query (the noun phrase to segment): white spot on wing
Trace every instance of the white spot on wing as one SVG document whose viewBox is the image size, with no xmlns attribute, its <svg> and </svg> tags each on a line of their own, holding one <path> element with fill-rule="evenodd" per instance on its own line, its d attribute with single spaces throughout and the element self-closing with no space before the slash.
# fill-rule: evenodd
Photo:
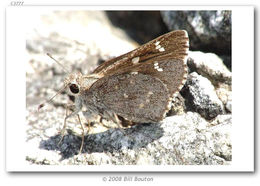
<svg viewBox="0 0 260 186">
<path fill-rule="evenodd" d="M 132 63 L 135 64 L 139 62 L 140 58 L 141 57 L 136 57 L 132 59 Z"/>
<path fill-rule="evenodd" d="M 159 67 L 159 66 L 158 62 L 155 62 L 154 65 L 154 69 L 156 69 L 158 71 L 163 71 L 163 69 Z"/>
<path fill-rule="evenodd" d="M 128 98 L 128 95 L 124 93 L 124 98 Z"/>
<path fill-rule="evenodd" d="M 165 51 L 164 47 L 163 47 L 160 45 L 158 44 L 161 42 L 157 41 L 155 44 L 157 50 L 159 50 L 161 52 Z"/>
<path fill-rule="evenodd" d="M 160 43 L 160 41 L 157 41 L 155 44 L 155 46 L 159 45 Z"/>
<path fill-rule="evenodd" d="M 157 45 L 156 48 L 156 49 L 160 49 L 161 47 L 161 45 Z"/>
<path fill-rule="evenodd" d="M 161 52 L 165 51 L 165 50 L 163 47 L 158 50 Z"/>
<path fill-rule="evenodd" d="M 140 105 L 139 103 L 139 108 L 143 108 L 144 106 L 144 104 L 142 102 Z"/>
<path fill-rule="evenodd" d="M 131 74 L 136 75 L 139 73 L 137 72 L 131 72 Z"/>
</svg>

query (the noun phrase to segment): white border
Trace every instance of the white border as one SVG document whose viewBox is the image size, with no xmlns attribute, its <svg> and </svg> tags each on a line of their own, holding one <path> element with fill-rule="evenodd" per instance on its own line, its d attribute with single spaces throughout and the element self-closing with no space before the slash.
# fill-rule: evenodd
<svg viewBox="0 0 260 186">
<path fill-rule="evenodd" d="M 254 11 L 253 7 L 247 6 L 239 6 L 235 7 L 227 6 L 216 6 L 210 7 L 206 6 L 200 7 L 193 7 L 187 6 L 183 7 L 177 6 L 126 6 L 128 7 L 118 6 L 114 7 L 110 6 L 62 7 L 39 7 L 8 7 L 6 15 L 6 82 L 6 170 L 11 171 L 104 171 L 174 171 L 180 172 L 185 171 L 254 171 L 254 102 L 253 98 L 254 82 Z M 233 97 L 233 104 L 232 108 L 233 112 L 232 151 L 233 156 L 232 161 L 232 165 L 226 166 L 47 166 L 27 165 L 24 159 L 23 148 L 25 145 L 25 116 L 26 109 L 25 104 L 25 59 L 25 35 L 26 21 L 28 18 L 25 13 L 30 11 L 47 10 L 58 10 L 78 10 L 76 9 L 94 10 L 113 9 L 124 10 L 134 9 L 139 10 L 149 9 L 154 10 L 211 10 L 223 9 L 232 10 L 232 51 Z"/>
</svg>

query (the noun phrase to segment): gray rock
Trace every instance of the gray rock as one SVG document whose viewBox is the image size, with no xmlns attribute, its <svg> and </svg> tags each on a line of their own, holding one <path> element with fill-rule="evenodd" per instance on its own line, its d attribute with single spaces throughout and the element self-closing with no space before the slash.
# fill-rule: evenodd
<svg viewBox="0 0 260 186">
<path fill-rule="evenodd" d="M 172 105 L 170 110 L 168 111 L 167 116 L 180 115 L 185 113 L 186 111 L 185 100 L 180 93 L 178 94 L 177 95 L 172 102 Z"/>
<path fill-rule="evenodd" d="M 232 95 L 231 86 L 230 86 L 226 84 L 219 84 L 219 86 L 216 90 L 216 94 L 217 94 L 219 98 L 225 106 L 227 112 L 231 113 L 232 111 Z"/>
<path fill-rule="evenodd" d="M 200 113 L 202 117 L 203 117 L 209 120 L 210 119 L 214 118 L 218 115 L 224 113 L 224 110 L 223 103 L 221 102 L 216 94 L 214 86 L 211 83 L 208 79 L 200 75 L 199 76 L 196 72 L 192 72 L 194 73 L 189 74 L 186 84 L 182 91 L 182 95 L 184 96 L 186 101 L 187 109 L 190 110 Z"/>
<path fill-rule="evenodd" d="M 210 140 L 212 145 L 212 148 L 214 148 L 214 154 L 223 158 L 228 161 L 231 161 L 232 159 L 232 148 L 230 131 L 232 130 L 232 119 L 231 115 L 219 115 L 210 123 L 211 129 L 210 131 L 212 139 Z"/>
<path fill-rule="evenodd" d="M 197 51 L 190 51 L 189 53 L 189 57 L 187 62 L 190 72 L 194 72 L 194 71 L 210 80 L 213 85 L 214 85 L 216 93 L 218 97 L 224 105 L 227 112 L 231 112 L 232 102 L 232 94 L 231 90 L 232 78 L 232 74 L 223 63 L 222 59 L 219 58 L 216 54 L 210 53 L 205 53 Z"/>
<path fill-rule="evenodd" d="M 229 164 L 232 159 L 232 148 L 230 136 L 231 126 L 231 115 L 219 116 L 210 124 L 197 113 L 188 112 L 187 114 L 177 116 L 167 117 L 162 123 L 139 125 L 124 130 L 124 133 L 117 129 L 110 129 L 102 133 L 92 134 L 85 135 L 85 143 L 82 155 L 76 155 L 78 151 L 80 143 L 80 137 L 72 134 L 66 135 L 64 140 L 60 146 L 56 146 L 59 136 L 54 136 L 41 141 L 39 150 L 37 147 L 37 143 L 33 143 L 34 140 L 30 140 L 27 145 L 31 148 L 36 149 L 37 153 L 28 153 L 26 160 L 32 164 L 76 164 L 99 165 L 104 164 L 127 165 L 218 165 Z"/>
<path fill-rule="evenodd" d="M 208 78 L 214 85 L 218 84 L 219 82 L 231 85 L 232 78 L 232 74 L 231 73 L 224 64 L 221 58 L 219 58 L 216 54 L 210 53 L 205 53 L 197 51 L 190 51 L 189 53 L 189 57 L 187 63 L 191 71 L 195 71 L 199 73 L 201 75 Z"/>
<path fill-rule="evenodd" d="M 192 50 L 209 51 L 223 55 L 224 54 L 230 56 L 231 52 L 231 11 L 220 10 L 218 11 L 162 11 L 161 14 L 166 24 L 170 30 L 184 29 L 188 31 L 190 39 L 190 45 Z"/>
<path fill-rule="evenodd" d="M 232 112 L 232 100 L 231 96 L 230 96 L 226 104 L 225 103 L 225 108 L 230 112 Z"/>
</svg>

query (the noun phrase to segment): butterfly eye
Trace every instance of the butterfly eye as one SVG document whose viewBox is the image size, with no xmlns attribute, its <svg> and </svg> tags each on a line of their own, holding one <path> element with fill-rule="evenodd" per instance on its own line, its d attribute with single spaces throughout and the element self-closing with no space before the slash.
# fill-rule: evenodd
<svg viewBox="0 0 260 186">
<path fill-rule="evenodd" d="M 74 94 L 80 93 L 79 92 L 79 86 L 76 84 L 71 84 L 69 87 L 70 91 Z"/>
</svg>

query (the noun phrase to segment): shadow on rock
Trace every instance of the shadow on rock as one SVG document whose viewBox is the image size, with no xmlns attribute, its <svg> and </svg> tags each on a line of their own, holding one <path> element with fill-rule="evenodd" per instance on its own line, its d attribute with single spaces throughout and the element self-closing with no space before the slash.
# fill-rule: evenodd
<svg viewBox="0 0 260 186">
<path fill-rule="evenodd" d="M 123 149 L 136 149 L 141 148 L 146 146 L 150 143 L 162 137 L 164 133 L 163 129 L 162 129 L 160 124 L 142 124 L 121 130 L 117 128 L 110 129 L 104 132 L 95 134 L 89 134 L 84 137 L 84 144 L 83 148 L 82 153 L 104 152 L 108 152 L 112 153 L 116 151 L 119 151 Z M 78 154 L 80 149 L 81 141 L 81 137 L 76 135 L 71 132 L 73 131 L 66 131 L 69 133 L 64 136 L 63 141 L 58 145 L 60 138 L 61 140 L 61 135 L 56 135 L 51 137 L 47 140 L 44 140 L 40 142 L 39 148 L 47 150 L 56 150 L 61 152 L 62 159 L 66 159 Z"/>
</svg>

